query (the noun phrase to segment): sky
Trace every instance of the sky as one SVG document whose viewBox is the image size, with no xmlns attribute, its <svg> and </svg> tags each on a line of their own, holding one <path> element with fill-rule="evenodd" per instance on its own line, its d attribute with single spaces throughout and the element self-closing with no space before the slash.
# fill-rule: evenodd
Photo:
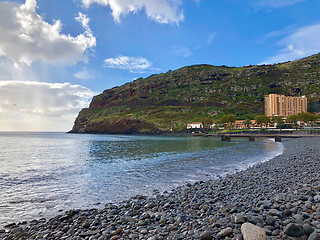
<svg viewBox="0 0 320 240">
<path fill-rule="evenodd" d="M 113 87 L 122 85 L 135 79 L 195 64 L 203 64 L 235 66 L 276 63 L 299 59 L 320 52 L 320 0 L 68 0 L 12 0 L 0 2 L 0 131 L 70 131 L 75 119 L 81 109 L 88 106 L 93 96 Z"/>
</svg>

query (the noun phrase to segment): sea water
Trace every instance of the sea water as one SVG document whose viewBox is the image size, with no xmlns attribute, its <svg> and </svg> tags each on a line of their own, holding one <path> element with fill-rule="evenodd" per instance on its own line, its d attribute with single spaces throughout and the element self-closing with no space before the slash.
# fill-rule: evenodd
<svg viewBox="0 0 320 240">
<path fill-rule="evenodd" d="M 242 170 L 254 164 L 268 160 L 282 153 L 283 147 L 281 143 L 277 143 L 270 139 L 264 139 L 251 142 L 246 139 L 223 142 L 216 138 L 152 136 L 114 135 L 80 135 L 61 133 L 16 133 L 0 132 L 0 226 L 13 222 L 52 217 L 66 210 L 73 209 L 100 208 L 107 202 L 117 202 L 138 195 L 152 195 L 153 190 L 165 191 L 186 183 L 201 180 L 213 179 L 220 176 Z"/>
</svg>

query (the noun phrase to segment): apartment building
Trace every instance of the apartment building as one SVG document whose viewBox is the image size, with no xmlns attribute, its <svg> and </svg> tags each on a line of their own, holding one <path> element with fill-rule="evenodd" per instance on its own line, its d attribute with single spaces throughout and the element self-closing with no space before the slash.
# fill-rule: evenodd
<svg viewBox="0 0 320 240">
<path fill-rule="evenodd" d="M 299 97 L 292 97 L 276 94 L 270 94 L 265 96 L 265 115 L 268 116 L 281 116 L 285 117 L 290 115 L 297 114 L 301 112 L 307 112 L 307 99 L 305 96 Z"/>
</svg>

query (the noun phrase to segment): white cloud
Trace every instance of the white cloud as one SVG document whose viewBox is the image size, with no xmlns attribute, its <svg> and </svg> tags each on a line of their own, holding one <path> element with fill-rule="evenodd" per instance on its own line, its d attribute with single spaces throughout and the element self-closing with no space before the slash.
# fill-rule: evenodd
<svg viewBox="0 0 320 240">
<path fill-rule="evenodd" d="M 46 130 L 57 131 L 65 131 L 70 130 L 75 119 L 79 111 L 83 108 L 88 106 L 93 94 L 89 89 L 79 85 L 73 85 L 69 83 L 48 83 L 38 82 L 16 81 L 0 81 L 0 130 L 15 130 L 42 131 Z"/>
<path fill-rule="evenodd" d="M 216 33 L 211 33 L 206 41 L 207 44 L 210 45 L 215 37 L 216 35 Z"/>
<path fill-rule="evenodd" d="M 196 50 L 201 48 L 207 45 L 211 45 L 212 43 L 212 42 L 216 36 L 217 34 L 215 32 L 211 33 L 207 38 L 206 41 L 200 44 L 193 49 L 197 49 Z M 191 54 L 191 51 L 190 52 Z"/>
<path fill-rule="evenodd" d="M 188 57 L 193 55 L 192 51 L 188 48 L 184 46 L 173 46 L 171 52 L 170 50 L 169 54 L 181 57 Z"/>
<path fill-rule="evenodd" d="M 119 56 L 115 58 L 109 58 L 104 60 L 104 67 L 109 68 L 114 68 L 119 69 L 128 70 L 131 72 L 138 73 L 142 73 L 147 69 L 151 67 L 152 63 L 146 59 L 142 57 L 135 57 L 123 56 Z"/>
<path fill-rule="evenodd" d="M 304 0 L 263 0 L 256 2 L 253 4 L 257 7 L 263 8 L 261 7 L 268 8 L 277 8 L 289 6 L 296 4 L 296 3 L 306 1 Z"/>
<path fill-rule="evenodd" d="M 264 63 L 276 63 L 283 62 L 291 60 L 295 60 L 301 58 L 320 52 L 320 24 L 316 24 L 318 25 L 313 25 L 300 28 L 296 30 L 288 36 L 279 41 L 278 45 L 283 47 L 278 53 L 278 54 L 274 56 L 267 59 Z"/>
<path fill-rule="evenodd" d="M 116 22 L 120 22 L 121 16 L 126 14 L 133 13 L 144 10 L 147 16 L 151 19 L 159 23 L 172 23 L 179 24 L 179 22 L 184 20 L 184 16 L 182 11 L 179 8 L 181 4 L 181 0 L 81 0 L 85 7 L 88 7 L 93 4 L 97 4 L 105 6 L 109 6 L 111 8 L 113 17 Z"/>
<path fill-rule="evenodd" d="M 48 23 L 43 20 L 41 16 L 36 13 L 37 4 L 35 0 L 26 0 L 24 4 L 20 4 L 9 2 L 0 2 L 0 55 L 7 57 L 14 62 L 18 67 L 25 64 L 29 65 L 33 62 L 38 60 L 54 64 L 59 63 L 65 63 L 74 64 L 80 61 L 86 61 L 86 51 L 96 46 L 96 40 L 91 31 L 88 24 L 90 19 L 80 12 L 76 20 L 80 22 L 85 29 L 85 32 L 75 37 L 61 33 L 62 25 L 60 20 L 55 20 L 53 24 Z"/>
<path fill-rule="evenodd" d="M 307 1 L 305 0 L 240 0 L 242 1 L 236 0 L 225 0 L 233 4 L 237 4 L 237 5 L 241 4 L 242 5 L 246 5 L 250 6 L 256 11 L 267 9 L 268 10 L 285 7 L 288 7 L 296 4 L 302 2 Z"/>
<path fill-rule="evenodd" d="M 94 74 L 93 74 L 89 72 L 88 72 L 87 68 L 83 68 L 82 71 L 75 73 L 74 76 L 76 78 L 84 80 L 87 79 L 93 79 L 95 77 Z"/>
<path fill-rule="evenodd" d="M 91 30 L 89 26 L 90 18 L 89 18 L 84 14 L 80 12 L 79 12 L 77 17 L 74 19 L 79 22 L 80 22 L 85 29 L 89 32 L 91 33 Z"/>
<path fill-rule="evenodd" d="M 0 81 L 3 80 L 11 79 L 20 80 L 27 80 L 32 79 L 33 81 L 37 81 L 40 79 L 39 78 L 36 73 L 30 66 L 26 65 L 20 66 L 18 69 L 15 65 L 11 60 L 3 56 L 0 56 Z M 44 80 L 43 78 L 42 81 Z"/>
</svg>

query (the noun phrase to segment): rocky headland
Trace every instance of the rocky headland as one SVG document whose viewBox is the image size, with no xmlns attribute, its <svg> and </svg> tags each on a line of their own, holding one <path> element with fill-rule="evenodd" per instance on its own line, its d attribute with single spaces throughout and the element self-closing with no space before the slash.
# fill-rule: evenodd
<svg viewBox="0 0 320 240">
<path fill-rule="evenodd" d="M 204 240 L 217 239 L 243 239 L 247 240 L 280 239 L 305 240 L 320 240 L 320 138 L 302 138 L 283 141 L 285 149 L 283 154 L 263 163 L 258 164 L 243 171 L 214 180 L 198 182 L 179 187 L 168 192 L 161 193 L 155 189 L 153 196 L 137 196 L 117 204 L 107 203 L 103 209 L 71 210 L 49 220 L 41 219 L 28 222 L 15 223 L 7 225 L 4 230 L 0 230 L 0 239 L 112 239 L 147 239 L 151 240 L 162 239 L 200 239 Z"/>
<path fill-rule="evenodd" d="M 191 122 L 202 122 L 207 118 L 219 119 L 223 113 L 234 113 L 243 119 L 251 119 L 258 114 L 263 114 L 264 104 L 264 95 L 272 93 L 283 94 L 287 96 L 301 96 L 305 95 L 308 99 L 308 112 L 320 112 L 320 53 L 312 56 L 295 61 L 271 65 L 261 65 L 238 67 L 204 65 L 196 65 L 188 66 L 172 71 L 152 75 L 146 78 L 141 78 L 118 87 L 106 90 L 92 99 L 89 108 L 82 109 L 75 121 L 71 133 L 145 134 L 161 134 L 171 132 L 178 132 L 186 129 L 187 124 Z"/>
</svg>

